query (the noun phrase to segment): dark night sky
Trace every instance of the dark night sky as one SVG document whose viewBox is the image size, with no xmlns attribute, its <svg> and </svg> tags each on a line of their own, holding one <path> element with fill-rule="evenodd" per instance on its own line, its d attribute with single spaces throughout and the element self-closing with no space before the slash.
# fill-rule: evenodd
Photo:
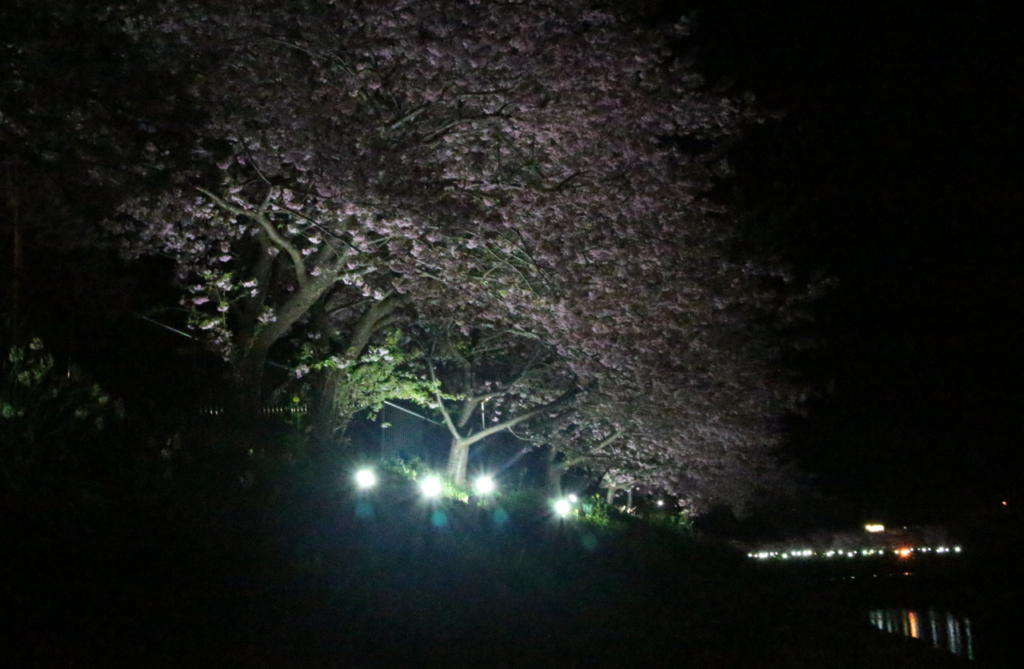
<svg viewBox="0 0 1024 669">
<path fill-rule="evenodd" d="M 734 80 L 736 89 L 752 89 L 763 103 L 789 112 L 783 121 L 766 127 L 736 153 L 740 181 L 750 204 L 761 211 L 755 229 L 805 271 L 820 270 L 839 280 L 836 288 L 819 305 L 814 331 L 823 345 L 801 361 L 806 374 L 833 390 L 811 403 L 808 417 L 791 422 L 790 449 L 850 515 L 930 518 L 997 505 L 1021 487 L 1024 410 L 1024 278 L 1020 258 L 1024 237 L 1021 221 L 1024 156 L 1024 53 L 1017 45 L 1018 16 L 991 3 L 946 9 L 942 3 L 818 3 L 737 1 L 697 4 L 698 65 L 716 81 Z"/>
</svg>

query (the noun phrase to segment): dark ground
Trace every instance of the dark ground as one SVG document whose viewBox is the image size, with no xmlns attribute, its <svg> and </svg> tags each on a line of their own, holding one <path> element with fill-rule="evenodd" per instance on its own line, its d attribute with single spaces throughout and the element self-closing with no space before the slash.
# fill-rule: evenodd
<svg viewBox="0 0 1024 669">
<path fill-rule="evenodd" d="M 754 568 L 740 552 L 636 522 L 614 530 L 555 520 L 518 502 L 506 524 L 497 524 L 491 511 L 454 503 L 431 508 L 400 483 L 361 499 L 345 487 L 343 476 L 305 476 L 297 470 L 281 485 L 241 489 L 212 482 L 162 490 L 156 485 L 141 502 L 98 515 L 44 514 L 23 520 L 5 533 L 0 580 L 6 617 L 5 665 L 23 667 L 549 667 L 645 666 L 650 667 L 953 667 L 969 664 L 918 643 L 873 631 L 861 610 L 866 601 L 812 576 Z M 448 523 L 435 528 L 430 514 L 444 509 Z"/>
</svg>

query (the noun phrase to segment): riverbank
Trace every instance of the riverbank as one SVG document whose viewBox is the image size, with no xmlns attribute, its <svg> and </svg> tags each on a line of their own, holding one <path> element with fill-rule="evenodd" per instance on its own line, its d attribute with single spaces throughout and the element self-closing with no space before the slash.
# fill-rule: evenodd
<svg viewBox="0 0 1024 669">
<path fill-rule="evenodd" d="M 478 508 L 459 502 L 426 503 L 409 488 L 394 488 L 361 497 L 326 478 L 300 481 L 274 493 L 203 490 L 186 499 L 165 499 L 91 518 L 51 517 L 23 525 L 5 546 L 3 576 L 11 666 L 292 667 L 609 667 L 627 663 L 650 667 L 978 667 L 922 645 L 873 630 L 853 603 L 799 577 L 758 573 L 741 553 L 638 522 L 610 529 L 556 518 L 542 508 Z"/>
</svg>

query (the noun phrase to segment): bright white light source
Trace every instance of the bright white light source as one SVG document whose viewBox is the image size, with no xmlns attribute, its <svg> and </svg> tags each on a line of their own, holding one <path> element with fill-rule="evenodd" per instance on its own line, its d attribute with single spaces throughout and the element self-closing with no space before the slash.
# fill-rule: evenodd
<svg viewBox="0 0 1024 669">
<path fill-rule="evenodd" d="M 496 486 L 494 480 L 488 476 L 480 476 L 475 482 L 474 486 L 477 493 L 482 495 L 486 495 L 494 492 Z"/>
<path fill-rule="evenodd" d="M 864 525 L 867 532 L 874 533 L 885 532 L 885 525 L 874 523 Z"/>
<path fill-rule="evenodd" d="M 355 480 L 358 488 L 363 489 L 368 489 L 376 485 L 377 481 L 375 473 L 369 469 L 360 469 L 355 476 Z"/>
<path fill-rule="evenodd" d="M 435 476 L 430 476 L 421 481 L 420 488 L 423 495 L 429 498 L 439 497 L 443 490 L 443 486 L 441 480 Z"/>
<path fill-rule="evenodd" d="M 657 499 L 657 506 L 659 507 L 663 507 L 664 505 L 664 501 L 659 499 L 658 501 Z"/>
<path fill-rule="evenodd" d="M 554 507 L 555 511 L 559 516 L 564 517 L 568 515 L 571 512 L 572 506 L 568 499 L 561 499 L 556 501 Z"/>
<path fill-rule="evenodd" d="M 575 503 L 578 501 L 578 497 L 574 494 L 570 494 L 568 497 L 569 502 L 571 503 Z"/>
</svg>

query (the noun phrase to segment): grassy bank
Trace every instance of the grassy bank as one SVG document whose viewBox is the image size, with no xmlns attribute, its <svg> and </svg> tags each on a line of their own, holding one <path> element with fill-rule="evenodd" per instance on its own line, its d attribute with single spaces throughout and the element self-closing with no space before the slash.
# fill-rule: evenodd
<svg viewBox="0 0 1024 669">
<path fill-rule="evenodd" d="M 3 579 L 10 666 L 323 667 L 608 667 L 627 663 L 650 667 L 810 667 L 961 666 L 955 659 L 870 630 L 854 611 L 820 596 L 814 587 L 789 576 L 766 577 L 750 567 L 742 555 L 642 521 L 603 526 L 553 517 L 544 504 L 521 499 L 478 507 L 454 500 L 425 502 L 410 481 L 394 480 L 368 494 L 356 493 L 344 472 L 317 473 L 296 468 L 263 485 L 226 487 L 212 480 L 160 490 L 99 515 L 42 515 L 8 531 Z"/>
</svg>

